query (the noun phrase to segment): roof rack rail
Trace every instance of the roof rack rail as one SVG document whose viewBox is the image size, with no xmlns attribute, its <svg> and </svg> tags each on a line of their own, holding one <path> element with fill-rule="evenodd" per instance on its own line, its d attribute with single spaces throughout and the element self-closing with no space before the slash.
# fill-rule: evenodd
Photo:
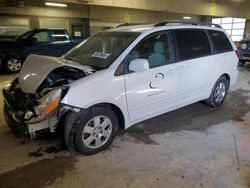
<svg viewBox="0 0 250 188">
<path fill-rule="evenodd" d="M 119 24 L 119 25 L 115 27 L 117 28 L 127 26 L 133 26 L 140 25 L 144 25 L 147 23 L 125 23 L 121 24 Z"/>
<path fill-rule="evenodd" d="M 213 26 L 217 28 L 221 28 L 221 26 L 217 24 L 202 22 L 194 22 L 178 21 L 168 21 L 164 22 L 159 22 L 153 25 L 156 27 L 159 26 L 164 26 L 168 24 L 181 24 L 185 25 L 185 24 L 189 25 L 187 24 L 192 25 L 198 25 L 209 26 Z"/>
</svg>

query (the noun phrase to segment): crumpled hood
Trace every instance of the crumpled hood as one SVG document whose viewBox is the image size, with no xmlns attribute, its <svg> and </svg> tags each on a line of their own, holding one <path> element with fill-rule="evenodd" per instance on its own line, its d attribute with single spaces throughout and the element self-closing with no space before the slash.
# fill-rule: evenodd
<svg viewBox="0 0 250 188">
<path fill-rule="evenodd" d="M 50 72 L 57 68 L 64 66 L 67 66 L 77 68 L 84 71 L 85 72 L 93 72 L 93 68 L 92 70 L 91 67 L 85 66 L 68 61 L 62 58 L 53 57 L 47 56 L 35 55 L 31 54 L 33 55 L 28 56 L 24 63 L 20 72 L 18 76 L 18 79 L 20 86 L 21 89 L 24 93 L 35 94 L 35 93 L 37 89 Z"/>
</svg>

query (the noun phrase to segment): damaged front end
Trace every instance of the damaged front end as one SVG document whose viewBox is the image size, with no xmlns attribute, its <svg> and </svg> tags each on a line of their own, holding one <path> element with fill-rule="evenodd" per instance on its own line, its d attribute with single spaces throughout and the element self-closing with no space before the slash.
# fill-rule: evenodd
<svg viewBox="0 0 250 188">
<path fill-rule="evenodd" d="M 4 114 L 6 122 L 11 129 L 16 132 L 22 132 L 26 135 L 30 135 L 33 140 L 37 135 L 37 134 L 45 131 L 53 133 L 56 131 L 59 122 L 62 115 L 68 111 L 69 107 L 62 106 L 60 102 L 66 94 L 69 89 L 69 84 L 75 81 L 93 73 L 93 71 L 88 67 L 79 66 L 71 62 L 67 62 L 63 59 L 32 55 L 32 56 L 27 59 L 18 77 L 12 83 L 8 89 L 3 89 L 4 105 Z M 72 109 L 76 111 L 79 109 Z"/>
</svg>

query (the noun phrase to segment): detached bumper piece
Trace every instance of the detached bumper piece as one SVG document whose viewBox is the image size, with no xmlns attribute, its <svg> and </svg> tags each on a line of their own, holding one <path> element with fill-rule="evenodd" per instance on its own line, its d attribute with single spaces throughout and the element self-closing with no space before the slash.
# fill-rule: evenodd
<svg viewBox="0 0 250 188">
<path fill-rule="evenodd" d="M 23 127 L 21 122 L 16 118 L 15 117 L 14 113 L 12 113 L 9 107 L 6 103 L 5 101 L 4 104 L 4 117 L 7 124 L 12 131 L 16 133 L 21 133 L 25 134 L 25 127 Z"/>
<path fill-rule="evenodd" d="M 48 118 L 43 121 L 37 123 L 27 124 L 28 128 L 28 132 L 31 138 L 32 139 L 36 138 L 36 135 L 37 131 L 46 130 L 48 130 L 49 128 L 50 133 L 54 133 L 57 126 L 58 120 L 57 116 L 55 115 L 53 116 L 52 116 Z"/>
<path fill-rule="evenodd" d="M 14 105 L 15 101 L 15 98 L 13 94 L 6 89 L 4 88 L 2 91 L 4 99 L 4 100 L 7 104 L 9 107 Z"/>
</svg>

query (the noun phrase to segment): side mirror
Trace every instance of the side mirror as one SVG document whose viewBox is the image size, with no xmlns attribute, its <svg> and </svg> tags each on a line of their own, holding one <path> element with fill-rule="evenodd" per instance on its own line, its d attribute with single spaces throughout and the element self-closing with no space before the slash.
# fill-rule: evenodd
<svg viewBox="0 0 250 188">
<path fill-rule="evenodd" d="M 147 59 L 135 59 L 131 61 L 129 65 L 129 70 L 135 72 L 141 72 L 145 71 L 149 69 L 149 63 Z"/>
</svg>

